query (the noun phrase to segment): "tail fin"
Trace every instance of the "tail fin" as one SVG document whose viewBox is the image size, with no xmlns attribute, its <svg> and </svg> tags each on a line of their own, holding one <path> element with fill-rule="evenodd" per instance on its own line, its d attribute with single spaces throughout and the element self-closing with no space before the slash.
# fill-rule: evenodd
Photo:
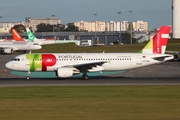
<svg viewBox="0 0 180 120">
<path fill-rule="evenodd" d="M 149 53 L 160 54 L 164 54 L 166 49 L 166 47 L 168 40 L 170 32 L 171 27 L 169 26 L 162 26 L 160 29 L 154 36 L 147 44 L 140 52 L 143 53 Z"/>
<path fill-rule="evenodd" d="M 26 27 L 26 31 L 28 36 L 28 40 L 32 42 L 36 40 L 34 39 L 37 39 L 29 28 Z"/>
<path fill-rule="evenodd" d="M 16 30 L 17 29 L 12 29 L 13 40 L 14 39 L 16 41 L 24 41 L 24 40 L 19 34 Z"/>
</svg>

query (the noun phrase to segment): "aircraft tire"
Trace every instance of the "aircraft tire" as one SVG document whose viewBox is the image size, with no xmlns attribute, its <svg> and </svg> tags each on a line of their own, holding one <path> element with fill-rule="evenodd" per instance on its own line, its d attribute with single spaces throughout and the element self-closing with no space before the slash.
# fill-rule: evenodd
<svg viewBox="0 0 180 120">
<path fill-rule="evenodd" d="M 27 76 L 26 79 L 29 80 L 30 78 L 30 76 Z"/>
<path fill-rule="evenodd" d="M 84 80 L 88 80 L 89 78 L 89 76 L 88 75 L 84 75 Z"/>
</svg>

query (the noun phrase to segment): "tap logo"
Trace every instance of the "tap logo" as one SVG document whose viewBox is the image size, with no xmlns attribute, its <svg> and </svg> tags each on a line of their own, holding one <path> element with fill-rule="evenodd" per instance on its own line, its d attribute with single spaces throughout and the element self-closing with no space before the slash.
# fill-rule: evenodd
<svg viewBox="0 0 180 120">
<path fill-rule="evenodd" d="M 52 66 L 56 64 L 56 57 L 52 54 L 42 54 L 42 71 L 47 71 L 47 67 L 48 67 Z"/>
<path fill-rule="evenodd" d="M 52 54 L 27 54 L 26 57 L 30 62 L 30 71 L 39 71 L 37 70 L 42 71 L 47 71 L 48 67 L 54 66 L 55 65 L 57 61 L 55 56 Z"/>
<path fill-rule="evenodd" d="M 155 40 L 153 48 L 154 46 L 154 53 L 155 53 L 161 54 L 161 41 L 160 43 L 161 39 L 161 33 L 158 32 L 154 38 Z"/>
<path fill-rule="evenodd" d="M 165 49 L 168 41 L 170 30 L 170 26 L 165 26 L 161 28 L 153 38 L 154 42 L 153 40 L 153 53 L 162 54 L 166 53 L 165 52 Z"/>
<path fill-rule="evenodd" d="M 46 62 L 52 62 L 52 59 L 46 59 Z"/>
</svg>

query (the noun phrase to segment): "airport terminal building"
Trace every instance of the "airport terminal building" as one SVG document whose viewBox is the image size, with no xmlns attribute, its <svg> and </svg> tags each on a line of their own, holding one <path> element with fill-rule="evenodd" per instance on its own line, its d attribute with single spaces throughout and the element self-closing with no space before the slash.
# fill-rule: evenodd
<svg viewBox="0 0 180 120">
<path fill-rule="evenodd" d="M 101 44 L 110 44 L 115 43 L 126 44 L 127 42 L 124 38 L 126 32 L 130 33 L 129 26 L 130 22 L 126 21 L 119 22 L 111 21 L 106 22 L 96 21 L 89 22 L 83 21 L 79 21 L 77 22 L 71 23 L 79 28 L 80 32 L 50 32 L 35 33 L 36 37 L 39 38 L 49 38 L 56 37 L 57 39 L 64 40 L 64 39 L 69 40 L 75 40 L 73 39 L 82 40 L 91 40 L 93 45 L 97 43 L 97 42 Z M 30 28 L 31 27 L 34 32 L 37 30 L 36 26 L 41 23 L 50 24 L 50 25 L 61 24 L 61 19 L 59 18 L 35 18 L 27 17 L 26 19 L 25 17 L 25 22 L 0 22 L 0 27 L 1 35 L 0 39 L 3 38 L 12 38 L 12 36 L 9 32 L 9 31 L 14 25 L 18 25 L 21 24 L 25 26 Z M 133 37 L 137 39 L 140 42 L 146 41 L 150 38 L 148 34 L 147 35 L 148 29 L 148 23 L 143 21 L 135 21 L 137 22 L 132 22 L 132 24 L 133 28 L 132 28 L 134 35 Z M 21 33 L 21 34 L 24 38 L 28 38 L 27 37 L 26 33 Z M 85 32 L 81 32 L 82 31 L 87 31 Z"/>
</svg>

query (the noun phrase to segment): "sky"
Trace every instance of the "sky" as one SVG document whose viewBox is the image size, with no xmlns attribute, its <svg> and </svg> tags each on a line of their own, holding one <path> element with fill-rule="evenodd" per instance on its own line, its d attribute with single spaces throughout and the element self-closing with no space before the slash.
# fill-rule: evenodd
<svg viewBox="0 0 180 120">
<path fill-rule="evenodd" d="M 80 21 L 85 21 L 89 22 L 94 21 L 100 21 L 104 22 L 113 21 L 119 22 L 120 21 L 144 21 L 149 23 L 149 29 L 159 28 L 163 25 L 172 25 L 172 8 L 172 0 L 0 0 L 0 15 L 3 18 L 0 18 L 0 22 L 21 22 L 19 21 L 25 22 L 25 17 L 38 18 L 52 18 L 52 14 L 56 16 L 53 18 L 60 18 L 62 23 L 63 24 L 75 22 Z M 132 10 L 133 11 L 130 13 L 126 11 Z M 120 14 L 116 13 L 118 12 L 123 12 Z M 92 15 L 96 13 L 98 15 Z"/>
</svg>

